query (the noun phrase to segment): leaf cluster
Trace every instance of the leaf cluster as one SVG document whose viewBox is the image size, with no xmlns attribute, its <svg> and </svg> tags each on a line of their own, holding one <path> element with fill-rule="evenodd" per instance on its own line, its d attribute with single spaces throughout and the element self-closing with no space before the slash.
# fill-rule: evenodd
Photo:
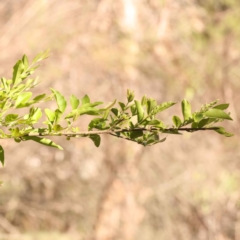
<svg viewBox="0 0 240 240">
<path fill-rule="evenodd" d="M 0 138 L 3 139 L 13 138 L 17 143 L 30 140 L 50 147 L 54 147 L 62 150 L 62 147 L 45 137 L 50 136 L 64 136 L 69 140 L 74 137 L 87 137 L 92 140 L 97 147 L 100 146 L 101 139 L 100 134 L 109 134 L 113 136 L 138 143 L 144 146 L 148 146 L 165 141 L 167 137 L 160 137 L 160 134 L 181 134 L 181 130 L 191 132 L 202 130 L 212 130 L 227 137 L 233 136 L 220 126 L 216 126 L 216 123 L 226 120 L 232 120 L 230 113 L 226 111 L 230 104 L 218 104 L 217 100 L 208 104 L 203 105 L 199 111 L 192 112 L 190 103 L 185 99 L 181 102 L 182 116 L 172 116 L 173 125 L 166 125 L 158 115 L 162 112 L 176 104 L 175 102 L 166 102 L 159 104 L 155 99 L 144 96 L 139 100 L 135 99 L 134 91 L 127 90 L 126 102 L 118 102 L 115 100 L 107 104 L 99 101 L 95 102 L 91 101 L 88 95 L 81 97 L 71 95 L 69 101 L 58 91 L 52 88 L 49 94 L 43 93 L 34 97 L 32 90 L 39 82 L 38 77 L 32 79 L 31 76 L 38 67 L 39 62 L 49 57 L 49 51 L 38 53 L 30 65 L 26 54 L 14 65 L 13 70 L 12 79 L 1 78 L 0 87 Z M 89 122 L 87 131 L 80 131 L 75 124 L 76 120 L 83 115 L 91 115 L 93 119 Z M 56 105 L 55 109 L 44 108 L 43 110 L 38 104 L 49 101 L 55 101 Z M 26 108 L 28 113 L 21 115 L 16 112 L 18 108 Z M 4 150 L 0 145 L 0 160 L 4 165 Z M 69 103 L 71 110 L 67 112 L 66 110 Z M 40 122 L 42 127 L 38 127 Z"/>
</svg>

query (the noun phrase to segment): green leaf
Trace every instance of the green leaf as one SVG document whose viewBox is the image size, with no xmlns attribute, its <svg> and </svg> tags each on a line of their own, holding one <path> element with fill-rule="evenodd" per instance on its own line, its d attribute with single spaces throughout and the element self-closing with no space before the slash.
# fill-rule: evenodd
<svg viewBox="0 0 240 240">
<path fill-rule="evenodd" d="M 1 80 L 3 87 L 6 92 L 8 92 L 10 89 L 9 85 L 7 84 L 7 80 L 6 79 L 2 77 Z"/>
<path fill-rule="evenodd" d="M 34 102 L 38 102 L 45 98 L 46 94 L 43 94 L 39 95 L 34 98 L 33 99 Z"/>
<path fill-rule="evenodd" d="M 100 146 L 101 140 L 100 136 L 97 134 L 93 134 L 89 135 L 89 138 L 93 141 L 95 146 L 98 147 Z"/>
<path fill-rule="evenodd" d="M 75 118 L 81 115 L 87 114 L 88 115 L 99 115 L 99 110 L 95 108 L 91 107 L 85 107 L 85 105 L 83 105 L 79 108 L 74 110 L 68 114 L 65 118 L 66 119 L 71 118 Z"/>
<path fill-rule="evenodd" d="M 42 116 L 42 112 L 40 108 L 36 108 L 35 110 L 34 108 L 34 113 L 33 113 L 31 117 L 30 115 L 31 120 L 35 123 L 35 122 L 39 122 L 38 121 Z"/>
<path fill-rule="evenodd" d="M 120 106 L 123 111 L 125 108 L 125 104 L 121 102 L 118 102 L 118 103 Z"/>
<path fill-rule="evenodd" d="M 143 135 L 143 131 L 141 130 L 137 130 L 139 131 L 133 131 L 130 133 L 130 137 L 131 139 L 135 139 L 139 137 L 142 137 Z"/>
<path fill-rule="evenodd" d="M 129 90 L 128 88 L 127 93 L 127 97 L 128 103 L 129 103 L 133 101 L 135 96 L 134 97 L 134 92 Z"/>
<path fill-rule="evenodd" d="M 223 110 L 227 109 L 229 106 L 229 104 L 222 104 L 215 106 L 214 109 L 218 109 Z"/>
<path fill-rule="evenodd" d="M 51 88 L 50 88 L 51 90 L 54 94 L 55 98 L 57 102 L 58 108 L 62 113 L 65 111 L 67 104 L 67 103 L 63 95 L 59 92 Z"/>
<path fill-rule="evenodd" d="M 4 165 L 4 150 L 2 146 L 0 146 L 0 161 L 2 164 L 3 167 Z"/>
<path fill-rule="evenodd" d="M 146 124 L 149 125 L 153 125 L 153 126 L 161 124 L 162 122 L 156 119 L 150 121 Z"/>
<path fill-rule="evenodd" d="M 229 115 L 222 110 L 221 109 L 217 109 L 213 108 L 214 109 L 211 109 L 204 113 L 204 115 L 210 118 L 216 118 L 229 120 L 233 120 Z"/>
<path fill-rule="evenodd" d="M 90 99 L 88 95 L 86 95 L 80 100 L 82 101 L 82 105 L 89 103 L 90 103 Z"/>
<path fill-rule="evenodd" d="M 173 119 L 172 119 L 175 126 L 178 128 L 180 127 L 182 123 L 180 118 L 177 116 L 173 116 Z"/>
<path fill-rule="evenodd" d="M 96 118 L 92 120 L 91 121 L 88 126 L 88 129 L 91 130 L 94 128 L 100 129 L 98 128 L 102 129 L 103 125 L 104 125 L 106 120 L 101 118 Z"/>
<path fill-rule="evenodd" d="M 216 127 L 216 130 L 213 130 L 220 134 L 225 135 L 223 136 L 230 137 L 235 135 L 227 132 L 226 131 L 223 127 Z"/>
<path fill-rule="evenodd" d="M 195 113 L 197 114 L 193 114 L 193 118 L 195 123 L 197 123 L 201 121 L 204 117 L 204 114 L 202 113 Z"/>
<path fill-rule="evenodd" d="M 23 138 L 25 139 L 23 140 L 31 140 L 44 145 L 51 147 L 57 148 L 61 150 L 63 150 L 63 148 L 52 141 L 53 140 L 48 139 L 35 136 L 28 136 Z"/>
<path fill-rule="evenodd" d="M 104 108 L 98 110 L 101 111 L 105 111 L 110 109 L 115 105 L 116 101 L 116 98 L 114 101 L 107 104 Z"/>
<path fill-rule="evenodd" d="M 13 68 L 13 76 L 12 78 L 13 82 L 13 86 L 16 86 L 20 81 L 21 83 L 21 75 L 24 69 L 24 66 L 22 61 L 20 59 L 15 65 Z"/>
<path fill-rule="evenodd" d="M 176 102 L 165 102 L 161 104 L 157 106 L 158 107 L 154 110 L 154 114 L 156 114 L 165 110 L 176 104 Z"/>
<path fill-rule="evenodd" d="M 146 96 L 147 95 L 144 95 L 141 100 L 141 105 L 143 106 L 147 104 L 147 100 L 148 100 Z"/>
<path fill-rule="evenodd" d="M 144 111 L 142 106 L 141 103 L 136 100 L 134 101 L 136 106 L 138 119 L 138 123 L 141 122 L 141 121 L 144 117 Z"/>
<path fill-rule="evenodd" d="M 199 126 L 198 127 L 198 122 L 193 122 L 191 126 L 191 128 L 198 128 Z"/>
<path fill-rule="evenodd" d="M 213 118 L 206 118 L 208 119 L 203 119 L 198 123 L 198 127 L 201 128 L 210 124 L 216 120 Z"/>
<path fill-rule="evenodd" d="M 46 108 L 44 111 L 49 121 L 53 123 L 55 119 L 55 112 L 51 111 L 50 109 Z"/>
<path fill-rule="evenodd" d="M 119 113 L 117 108 L 112 108 L 111 111 L 115 116 L 118 116 L 118 112 Z"/>
<path fill-rule="evenodd" d="M 27 56 L 24 54 L 22 58 L 22 61 L 24 66 L 25 72 L 28 68 L 29 64 Z"/>
<path fill-rule="evenodd" d="M 80 102 L 78 98 L 76 96 L 72 95 L 71 95 L 70 99 L 70 103 L 72 107 L 72 110 L 78 109 L 76 108 L 79 106 L 79 102 Z"/>
<path fill-rule="evenodd" d="M 189 102 L 185 99 L 184 99 L 181 104 L 182 108 L 182 112 L 184 119 L 184 121 L 189 120 L 192 116 L 191 111 L 191 107 Z"/>
<path fill-rule="evenodd" d="M 18 117 L 18 114 L 8 114 L 5 118 L 5 122 L 8 123 L 15 121 Z"/>
<path fill-rule="evenodd" d="M 23 92 L 25 93 L 21 93 L 17 98 L 15 102 L 15 107 L 18 108 L 24 107 L 24 103 L 25 105 L 31 97 L 32 96 L 32 92 Z"/>
<path fill-rule="evenodd" d="M 40 61 L 49 57 L 50 50 L 49 49 L 44 52 L 40 52 L 39 54 L 37 54 L 33 61 L 33 64 Z"/>
<path fill-rule="evenodd" d="M 152 99 L 148 99 L 147 102 L 147 114 L 150 114 L 151 111 L 157 107 L 157 103 L 156 100 Z"/>
</svg>

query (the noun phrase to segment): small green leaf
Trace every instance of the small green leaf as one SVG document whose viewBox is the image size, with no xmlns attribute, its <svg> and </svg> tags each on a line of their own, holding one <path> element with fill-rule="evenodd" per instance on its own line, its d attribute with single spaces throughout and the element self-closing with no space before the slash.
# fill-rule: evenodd
<svg viewBox="0 0 240 240">
<path fill-rule="evenodd" d="M 29 64 L 27 56 L 24 54 L 22 58 L 22 61 L 24 66 L 25 72 L 28 68 Z"/>
<path fill-rule="evenodd" d="M 119 113 L 117 108 L 112 108 L 111 111 L 115 116 L 118 116 L 118 112 Z"/>
<path fill-rule="evenodd" d="M 35 110 L 34 108 L 34 113 L 32 114 L 31 119 L 34 123 L 37 122 L 38 122 L 38 121 L 42 116 L 42 112 L 40 108 L 36 108 Z"/>
<path fill-rule="evenodd" d="M 147 104 L 147 100 L 148 100 L 146 96 L 147 95 L 144 95 L 141 100 L 141 105 L 143 106 Z"/>
<path fill-rule="evenodd" d="M 120 106 L 123 111 L 125 108 L 125 104 L 121 102 L 118 102 L 118 103 Z"/>
<path fill-rule="evenodd" d="M 216 130 L 213 130 L 219 133 L 220 134 L 225 135 L 223 136 L 230 137 L 235 135 L 227 132 L 226 131 L 223 127 L 216 127 Z"/>
<path fill-rule="evenodd" d="M 191 111 L 191 107 L 189 102 L 185 99 L 184 99 L 181 104 L 182 108 L 182 112 L 184 119 L 184 121 L 189 120 L 192 116 Z"/>
<path fill-rule="evenodd" d="M 156 119 L 150 121 L 146 124 L 149 125 L 153 125 L 153 126 L 161 124 L 162 122 Z"/>
<path fill-rule="evenodd" d="M 211 109 L 204 113 L 204 115 L 210 118 L 217 118 L 221 119 L 232 120 L 232 119 L 227 113 L 226 114 L 223 110 L 214 108 L 212 109 Z"/>
<path fill-rule="evenodd" d="M 137 109 L 138 123 L 141 122 L 141 121 L 144 117 L 144 111 L 142 106 L 141 103 L 136 100 L 135 101 L 136 109 Z"/>
<path fill-rule="evenodd" d="M 155 110 L 154 111 L 155 115 L 156 114 L 165 110 L 176 104 L 176 102 L 165 102 L 157 106 Z"/>
<path fill-rule="evenodd" d="M 198 127 L 200 128 L 204 128 L 203 127 L 208 125 L 215 121 L 215 119 L 213 118 L 206 118 L 208 119 L 203 119 L 198 123 Z"/>
<path fill-rule="evenodd" d="M 0 161 L 2 164 L 3 167 L 4 165 L 4 150 L 2 146 L 0 146 Z"/>
<path fill-rule="evenodd" d="M 24 107 L 24 103 L 25 105 L 31 97 L 32 96 L 32 92 L 23 92 L 25 93 L 21 93 L 17 98 L 15 102 L 15 107 L 18 108 Z"/>
<path fill-rule="evenodd" d="M 130 133 L 130 137 L 131 139 L 135 139 L 139 137 L 142 137 L 143 135 L 143 131 L 141 130 L 137 130 L 139 131 L 133 131 Z"/>
<path fill-rule="evenodd" d="M 203 113 L 195 113 L 197 114 L 193 114 L 193 118 L 195 123 L 197 123 L 201 121 L 204 117 Z"/>
<path fill-rule="evenodd" d="M 215 106 L 214 109 L 218 109 L 223 110 L 227 109 L 229 106 L 229 104 L 222 104 Z"/>
<path fill-rule="evenodd" d="M 63 95 L 59 92 L 51 88 L 50 88 L 51 90 L 54 94 L 55 98 L 57 102 L 58 108 L 62 113 L 65 111 L 67 104 L 67 103 Z"/>
<path fill-rule="evenodd" d="M 2 77 L 1 80 L 3 87 L 3 88 L 7 93 L 10 89 L 10 88 L 8 84 L 7 85 L 7 80 L 6 79 Z"/>
<path fill-rule="evenodd" d="M 39 54 L 37 54 L 33 61 L 33 64 L 40 61 L 49 57 L 49 54 L 50 50 L 49 49 L 44 52 L 40 52 Z"/>
<path fill-rule="evenodd" d="M 89 103 L 90 103 L 90 99 L 88 95 L 86 95 L 80 100 L 82 101 L 82 105 Z"/>
<path fill-rule="evenodd" d="M 97 134 L 93 134 L 89 135 L 89 138 L 93 141 L 95 146 L 98 147 L 100 146 L 101 140 L 100 136 Z"/>
<path fill-rule="evenodd" d="M 129 90 L 128 88 L 127 93 L 127 97 L 128 103 L 129 103 L 133 101 L 135 96 L 134 97 L 134 92 Z"/>
<path fill-rule="evenodd" d="M 79 102 L 80 102 L 78 98 L 76 96 L 72 95 L 71 95 L 70 99 L 70 103 L 72 107 L 72 110 L 78 109 L 76 108 L 79 106 Z"/>
<path fill-rule="evenodd" d="M 50 109 L 46 108 L 44 111 L 49 121 L 53 123 L 55 119 L 55 112 L 51 111 Z"/>
<path fill-rule="evenodd" d="M 34 102 L 38 102 L 45 98 L 46 94 L 43 94 L 39 95 L 34 98 L 33 99 Z"/>
<path fill-rule="evenodd" d="M 61 150 L 63 150 L 63 148 L 52 141 L 53 140 L 48 139 L 35 136 L 28 136 L 23 138 L 25 139 L 23 140 L 31 140 L 44 145 L 51 147 L 57 148 Z"/>
<path fill-rule="evenodd" d="M 157 107 L 157 103 L 156 100 L 150 98 L 150 99 L 147 100 L 147 114 L 150 114 L 151 111 Z"/>
<path fill-rule="evenodd" d="M 177 116 L 173 116 L 173 119 L 172 119 L 175 126 L 178 128 L 180 127 L 182 123 L 180 118 Z"/>
<path fill-rule="evenodd" d="M 21 75 L 24 69 L 24 66 L 22 61 L 20 59 L 15 65 L 13 68 L 13 76 L 12 78 L 13 82 L 13 86 L 16 86 L 20 81 L 21 83 Z"/>
<path fill-rule="evenodd" d="M 8 114 L 5 118 L 5 122 L 8 123 L 15 121 L 18 117 L 18 114 Z"/>
</svg>

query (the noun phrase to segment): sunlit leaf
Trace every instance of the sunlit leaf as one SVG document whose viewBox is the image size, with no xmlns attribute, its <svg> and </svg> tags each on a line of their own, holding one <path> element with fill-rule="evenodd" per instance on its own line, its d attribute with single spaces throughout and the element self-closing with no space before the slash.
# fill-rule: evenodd
<svg viewBox="0 0 240 240">
<path fill-rule="evenodd" d="M 228 137 L 234 136 L 235 135 L 227 132 L 226 131 L 223 127 L 215 127 L 217 128 L 213 131 L 217 131 L 216 132 L 225 136 Z"/>
<path fill-rule="evenodd" d="M 198 123 L 200 121 L 204 118 L 204 114 L 202 113 L 195 113 L 197 114 L 193 114 L 193 116 L 194 122 Z"/>
<path fill-rule="evenodd" d="M 74 95 L 71 95 L 70 99 L 70 103 L 72 107 L 72 110 L 78 109 L 76 108 L 79 106 L 79 102 L 80 102 L 78 98 Z"/>
<path fill-rule="evenodd" d="M 176 104 L 176 102 L 165 102 L 157 106 L 156 111 L 155 113 L 159 113 L 167 109 Z"/>
<path fill-rule="evenodd" d="M 37 122 L 42 116 L 42 112 L 40 108 L 36 108 L 34 112 L 31 117 L 31 120 L 35 122 Z"/>
<path fill-rule="evenodd" d="M 127 93 L 127 97 L 128 103 L 132 102 L 134 99 L 134 92 L 129 90 L 128 88 Z"/>
<path fill-rule="evenodd" d="M 13 68 L 13 76 L 12 78 L 13 82 L 13 86 L 17 85 L 20 81 L 21 83 L 21 75 L 24 69 L 24 66 L 22 61 L 20 59 L 15 65 Z"/>
<path fill-rule="evenodd" d="M 15 106 L 16 108 L 20 108 L 20 107 L 24 106 L 24 104 L 28 102 L 28 101 L 31 97 L 32 96 L 32 92 L 23 92 L 25 93 L 21 93 L 17 98 L 15 102 Z"/>
<path fill-rule="evenodd" d="M 47 117 L 50 122 L 54 122 L 55 118 L 55 112 L 54 112 L 49 109 L 47 107 L 44 111 Z"/>
<path fill-rule="evenodd" d="M 65 111 L 67 104 L 67 103 L 63 95 L 59 92 L 51 88 L 51 90 L 54 94 L 55 98 L 57 102 L 58 108 L 62 113 Z"/>
<path fill-rule="evenodd" d="M 22 61 L 24 66 L 25 72 L 28 68 L 29 64 L 27 56 L 24 54 L 22 58 Z"/>
<path fill-rule="evenodd" d="M 172 119 L 175 126 L 178 128 L 180 127 L 182 123 L 180 118 L 177 116 L 173 116 L 173 119 Z"/>
<path fill-rule="evenodd" d="M 217 109 L 213 108 L 214 109 L 211 109 L 204 113 L 204 115 L 210 118 L 217 118 L 221 119 L 232 120 L 232 118 L 226 113 L 222 110 L 221 109 Z"/>
<path fill-rule="evenodd" d="M 200 128 L 204 128 L 203 127 L 208 125 L 214 122 L 216 120 L 213 118 L 206 118 L 208 119 L 203 119 L 198 123 L 198 127 Z"/>
<path fill-rule="evenodd" d="M 34 102 L 38 102 L 45 98 L 46 94 L 43 94 L 39 95 L 34 98 L 33 99 Z"/>
<path fill-rule="evenodd" d="M 184 118 L 184 122 L 185 121 L 192 117 L 191 111 L 191 107 L 189 102 L 185 99 L 184 99 L 181 104 L 182 108 L 182 113 Z"/>
<path fill-rule="evenodd" d="M 18 114 L 8 114 L 5 118 L 5 122 L 9 123 L 10 122 L 14 121 L 18 118 Z"/>
<path fill-rule="evenodd" d="M 58 145 L 51 140 L 49 139 L 43 138 L 36 136 L 28 136 L 23 138 L 25 139 L 23 140 L 31 140 L 44 145 L 51 147 L 57 148 L 61 150 L 63 150 L 63 148 L 59 145 Z"/>
<path fill-rule="evenodd" d="M 138 119 L 138 122 L 142 122 L 141 121 L 144 117 L 144 111 L 142 106 L 141 103 L 136 100 L 134 101 L 136 106 Z"/>
<path fill-rule="evenodd" d="M 82 105 L 89 103 L 90 103 L 90 99 L 88 95 L 86 95 L 80 100 L 82 101 Z"/>
<path fill-rule="evenodd" d="M 213 107 L 215 108 L 213 109 L 218 109 L 223 110 L 227 109 L 229 106 L 229 104 L 221 104 Z"/>
<path fill-rule="evenodd" d="M 42 60 L 48 58 L 50 54 L 49 55 L 50 51 L 49 49 L 44 52 L 41 52 L 35 56 L 34 61 L 33 59 L 33 64 Z"/>
</svg>

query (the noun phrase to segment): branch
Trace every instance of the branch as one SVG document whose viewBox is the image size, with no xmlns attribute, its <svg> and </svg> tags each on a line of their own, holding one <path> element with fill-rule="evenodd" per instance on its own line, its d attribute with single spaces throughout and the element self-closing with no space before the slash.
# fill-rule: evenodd
<svg viewBox="0 0 240 240">
<path fill-rule="evenodd" d="M 170 128 L 162 129 L 151 127 L 149 128 L 145 127 L 141 127 L 143 128 L 125 129 L 108 130 L 84 131 L 77 132 L 63 133 L 31 133 L 22 135 L 21 137 L 32 136 L 59 136 L 74 137 L 78 136 L 82 137 L 86 137 L 90 135 L 101 134 L 108 134 L 112 135 L 117 136 L 116 134 L 120 133 L 133 132 L 141 131 L 163 133 L 174 133 L 177 131 L 195 132 L 196 131 L 216 130 L 218 129 L 218 127 L 206 128 Z M 8 138 L 15 138 L 12 136 Z"/>
</svg>

